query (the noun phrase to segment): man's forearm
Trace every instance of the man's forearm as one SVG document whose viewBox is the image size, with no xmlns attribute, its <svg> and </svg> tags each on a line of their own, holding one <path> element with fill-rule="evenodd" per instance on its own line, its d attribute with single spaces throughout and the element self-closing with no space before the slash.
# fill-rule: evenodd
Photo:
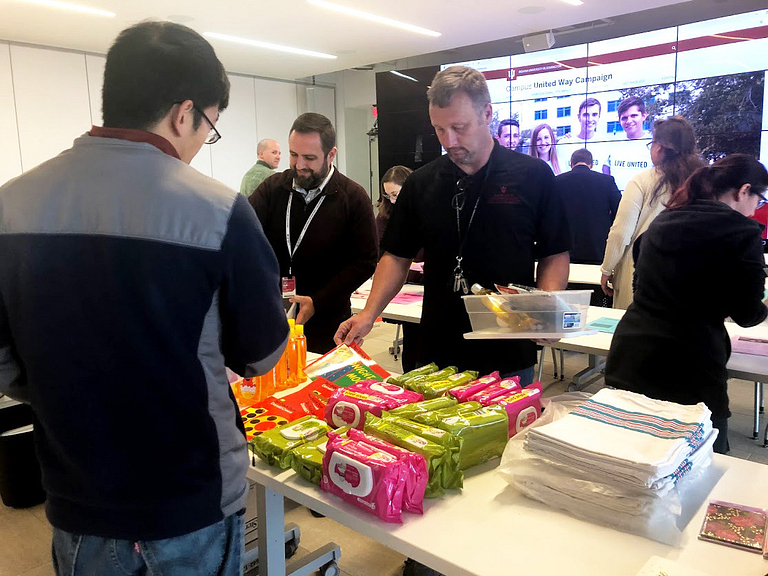
<svg viewBox="0 0 768 576">
<path fill-rule="evenodd" d="M 374 275 L 372 288 L 364 309 L 360 313 L 374 319 L 379 316 L 386 306 L 404 285 L 412 259 L 395 256 L 385 251 L 378 264 Z"/>
<path fill-rule="evenodd" d="M 568 282 L 570 258 L 569 257 L 569 251 L 545 257 L 539 260 L 537 271 L 537 287 L 542 290 L 548 291 L 563 290 L 567 287 Z"/>
</svg>

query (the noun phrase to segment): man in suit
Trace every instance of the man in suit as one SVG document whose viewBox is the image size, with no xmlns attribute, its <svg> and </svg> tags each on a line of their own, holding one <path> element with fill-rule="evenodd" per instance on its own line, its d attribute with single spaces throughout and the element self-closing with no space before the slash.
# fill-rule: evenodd
<svg viewBox="0 0 768 576">
<path fill-rule="evenodd" d="M 600 264 L 604 255 L 608 233 L 615 217 L 621 196 L 613 177 L 591 170 L 593 163 L 592 154 L 586 149 L 578 149 L 571 155 L 570 165 L 572 170 L 556 176 L 555 183 L 564 204 L 570 225 L 571 241 L 571 263 Z"/>
</svg>

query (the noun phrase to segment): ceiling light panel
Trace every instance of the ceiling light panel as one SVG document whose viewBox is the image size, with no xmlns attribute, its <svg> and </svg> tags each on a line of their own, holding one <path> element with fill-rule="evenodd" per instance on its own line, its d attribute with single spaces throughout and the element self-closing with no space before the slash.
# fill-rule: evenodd
<svg viewBox="0 0 768 576">
<path fill-rule="evenodd" d="M 338 12 L 347 15 L 367 20 L 381 24 L 424 35 L 434 37 L 440 37 L 441 33 L 421 27 L 402 22 L 360 10 L 323 0 L 305 0 L 310 4 L 322 8 Z"/>
<path fill-rule="evenodd" d="M 95 8 L 53 0 L 22 0 L 25 2 L 32 4 L 53 8 L 75 11 L 88 14 L 109 17 L 116 17 L 115 13 Z"/>
<path fill-rule="evenodd" d="M 230 42 L 271 50 L 312 57 L 327 59 L 336 59 L 337 56 L 309 50 L 270 43 L 252 39 L 244 38 L 213 32 L 204 32 L 204 36 L 214 39 Z"/>
</svg>

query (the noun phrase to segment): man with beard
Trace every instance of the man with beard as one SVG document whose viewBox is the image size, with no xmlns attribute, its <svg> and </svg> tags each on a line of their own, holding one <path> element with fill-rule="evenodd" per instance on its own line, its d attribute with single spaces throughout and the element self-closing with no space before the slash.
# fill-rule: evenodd
<svg viewBox="0 0 768 576">
<path fill-rule="evenodd" d="M 339 172 L 332 164 L 337 153 L 335 130 L 329 119 L 318 113 L 304 113 L 295 120 L 289 133 L 290 168 L 266 179 L 249 198 L 279 261 L 284 296 L 300 306 L 296 323 L 305 325 L 309 352 L 325 353 L 334 347 L 333 336 L 340 322 L 351 315 L 350 294 L 373 274 L 378 257 L 377 235 L 371 200 L 363 188 Z"/>
<path fill-rule="evenodd" d="M 342 324 L 336 335 L 336 342 L 361 342 L 387 303 L 397 294 L 419 249 L 424 248 L 424 297 L 421 321 L 423 338 L 420 363 L 435 362 L 440 366 L 452 365 L 486 374 L 498 369 L 504 375 L 519 375 L 523 384 L 532 382 L 537 346 L 530 340 L 465 340 L 462 335 L 472 330 L 462 299 L 474 282 L 491 289 L 496 284 L 522 284 L 552 291 L 566 288 L 569 264 L 569 233 L 565 214 L 552 172 L 543 161 L 503 148 L 489 133 L 492 111 L 486 80 L 479 71 L 457 65 L 437 73 L 428 92 L 430 122 L 447 154 L 413 172 L 404 184 L 380 245 L 384 253 L 379 262 L 365 309 Z M 538 258 L 538 276 L 534 277 L 534 262 Z"/>
</svg>

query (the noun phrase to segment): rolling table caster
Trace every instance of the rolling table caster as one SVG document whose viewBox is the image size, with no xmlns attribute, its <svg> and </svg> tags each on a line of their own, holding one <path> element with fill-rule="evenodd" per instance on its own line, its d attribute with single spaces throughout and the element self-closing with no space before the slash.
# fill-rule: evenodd
<svg viewBox="0 0 768 576">
<path fill-rule="evenodd" d="M 321 576 L 340 576 L 340 568 L 336 562 L 332 562 L 321 567 L 320 572 Z"/>
</svg>

